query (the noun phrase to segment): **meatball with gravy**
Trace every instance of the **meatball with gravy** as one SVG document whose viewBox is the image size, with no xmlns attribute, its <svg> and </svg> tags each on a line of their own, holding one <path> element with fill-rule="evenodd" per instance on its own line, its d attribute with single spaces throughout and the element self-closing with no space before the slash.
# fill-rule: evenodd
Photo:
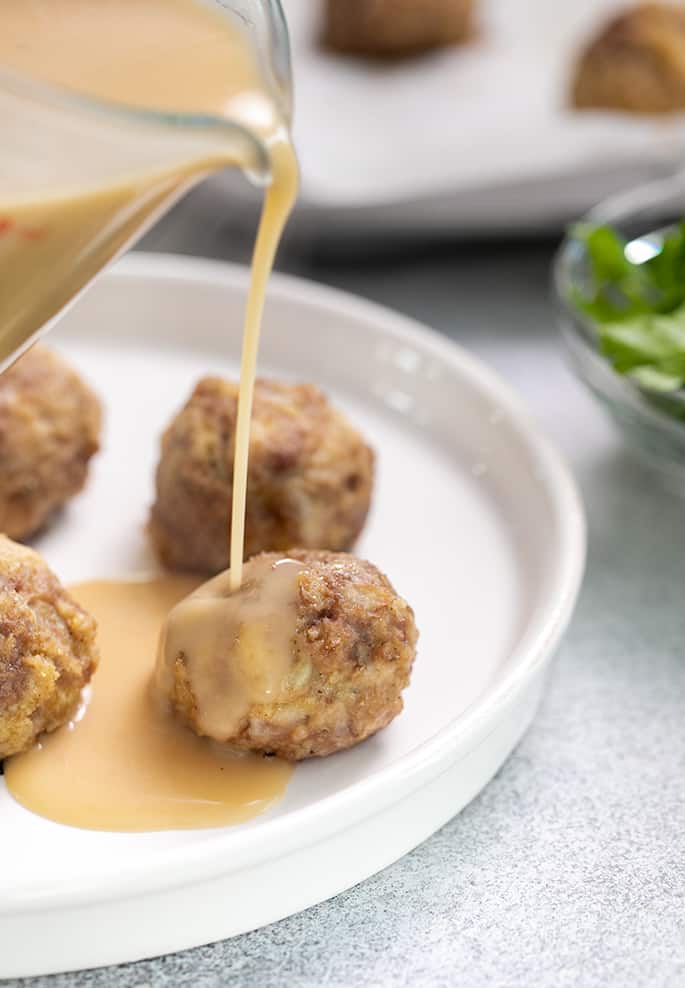
<svg viewBox="0 0 685 988">
<path fill-rule="evenodd" d="M 0 375 L 0 531 L 15 539 L 26 539 L 44 526 L 54 511 L 82 489 L 86 481 L 89 461 L 98 450 L 101 424 L 101 411 L 98 399 L 68 363 L 50 349 L 38 344 Z"/>
<path fill-rule="evenodd" d="M 255 390 L 249 454 L 245 538 L 245 558 L 261 551 L 282 551 L 292 545 L 338 551 L 350 548 L 364 525 L 371 499 L 374 454 L 363 438 L 314 385 L 257 380 Z M 238 384 L 209 376 L 198 383 L 188 401 L 164 432 L 156 478 L 156 499 L 151 512 L 148 531 L 161 561 L 170 568 L 216 573 L 227 567 Z"/>
<path fill-rule="evenodd" d="M 157 670 L 157 686 L 177 716 L 197 733 L 241 749 L 297 760 L 328 755 L 356 744 L 385 727 L 402 710 L 402 691 L 408 684 L 416 650 L 417 632 L 412 609 L 395 591 L 386 577 L 372 564 L 346 554 L 291 550 L 287 557 L 264 553 L 245 564 L 242 588 L 231 595 L 227 572 L 209 581 L 172 610 L 161 636 Z"/>
<path fill-rule="evenodd" d="M 69 720 L 76 711 L 83 687 L 88 683 L 96 666 L 95 622 L 69 595 L 41 557 L 32 550 L 0 535 L 0 760 L 30 748 L 42 732 L 54 730 Z"/>
</svg>

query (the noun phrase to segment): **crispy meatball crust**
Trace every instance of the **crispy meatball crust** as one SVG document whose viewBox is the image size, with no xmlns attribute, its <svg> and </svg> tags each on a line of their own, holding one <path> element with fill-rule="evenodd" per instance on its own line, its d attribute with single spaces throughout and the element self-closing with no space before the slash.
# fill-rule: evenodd
<svg viewBox="0 0 685 988">
<path fill-rule="evenodd" d="M 322 43 L 339 52 L 375 57 L 401 57 L 464 41 L 473 34 L 474 0 L 359 0 L 327 0 Z"/>
<path fill-rule="evenodd" d="M 35 346 L 0 376 L 0 530 L 15 539 L 25 539 L 44 526 L 53 512 L 83 487 L 86 480 L 89 461 L 99 448 L 101 413 L 99 400 L 73 369 L 53 351 L 39 344 Z"/>
<path fill-rule="evenodd" d="M 610 21 L 586 50 L 578 63 L 572 85 L 571 100 L 578 109 L 600 108 L 639 113 L 666 113 L 685 110 L 685 8 L 682 4 L 644 3 L 622 13 Z"/>
<path fill-rule="evenodd" d="M 255 390 L 250 446 L 247 496 L 245 558 L 261 551 L 280 551 L 295 543 L 308 548 L 343 550 L 352 546 L 365 522 L 371 498 L 374 455 L 361 436 L 314 385 L 257 380 Z M 215 573 L 227 568 L 235 429 L 238 392 L 238 384 L 209 376 L 198 383 L 188 401 L 162 436 L 161 455 L 156 474 L 156 500 L 150 513 L 149 532 L 159 557 L 167 567 Z"/>
<path fill-rule="evenodd" d="M 78 706 L 82 687 L 89 681 L 97 663 L 95 639 L 96 625 L 94 620 L 75 603 L 37 552 L 0 535 L 0 760 L 30 748 L 42 732 L 54 730 L 69 720 Z"/>
<path fill-rule="evenodd" d="M 418 637 L 412 608 L 397 594 L 386 576 L 370 563 L 343 553 L 290 550 L 286 556 L 306 564 L 298 577 L 298 596 L 293 666 L 282 693 L 273 702 L 254 705 L 234 736 L 215 739 L 240 749 L 276 755 L 292 761 L 330 754 L 355 745 L 387 726 L 403 708 L 401 692 L 408 685 Z M 170 699 L 176 714 L 193 729 L 198 731 L 196 703 L 183 659 L 179 654 L 173 667 L 174 676 Z M 282 557 L 274 552 L 256 558 L 276 560 Z"/>
</svg>

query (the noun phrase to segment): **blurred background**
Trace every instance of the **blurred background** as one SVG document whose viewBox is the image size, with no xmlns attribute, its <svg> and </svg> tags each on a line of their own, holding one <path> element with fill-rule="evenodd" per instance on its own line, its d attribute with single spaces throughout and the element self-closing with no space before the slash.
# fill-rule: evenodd
<svg viewBox="0 0 685 988">
<path fill-rule="evenodd" d="M 301 194 L 285 247 L 311 259 L 323 254 L 352 255 L 476 241 L 550 237 L 607 195 L 671 173 L 683 159 L 685 136 L 679 114 L 649 111 L 677 108 L 685 90 L 683 79 L 674 79 L 672 98 L 676 106 L 649 106 L 650 79 L 640 70 L 655 60 L 655 75 L 676 74 L 668 5 L 662 5 L 662 16 L 649 16 L 650 6 L 607 0 L 577 0 L 572 4 L 551 4 L 545 0 L 341 0 L 283 0 L 291 38 L 295 94 L 294 135 L 302 170 Z M 252 239 L 260 195 L 235 174 L 212 178 L 149 238 L 146 246 L 211 254 L 240 253 L 240 242 Z M 615 86 L 608 85 L 601 69 L 611 74 Z M 216 208 L 222 199 L 230 205 L 225 211 Z"/>
</svg>

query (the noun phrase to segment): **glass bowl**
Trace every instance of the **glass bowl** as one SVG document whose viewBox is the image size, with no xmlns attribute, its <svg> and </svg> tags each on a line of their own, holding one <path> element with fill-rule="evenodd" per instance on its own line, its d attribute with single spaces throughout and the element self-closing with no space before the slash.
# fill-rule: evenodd
<svg viewBox="0 0 685 988">
<path fill-rule="evenodd" d="M 558 321 L 572 368 L 613 418 L 629 445 L 685 493 L 685 389 L 662 394 L 647 391 L 631 379 L 617 373 L 599 348 L 597 332 L 591 320 L 579 311 L 572 300 L 575 291 L 585 292 L 589 286 L 589 264 L 585 245 L 571 230 L 562 243 L 553 264 L 553 280 Z M 672 224 L 685 216 L 685 173 L 654 182 L 605 201 L 589 212 L 583 220 L 593 224 L 611 224 L 628 242 L 628 246 L 636 257 L 650 257 L 659 247 L 660 234 Z"/>
</svg>

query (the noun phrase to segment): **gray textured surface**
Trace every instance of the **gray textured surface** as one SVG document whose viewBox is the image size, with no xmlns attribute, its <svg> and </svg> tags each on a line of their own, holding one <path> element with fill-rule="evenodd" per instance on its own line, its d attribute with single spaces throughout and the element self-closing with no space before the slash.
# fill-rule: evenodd
<svg viewBox="0 0 685 988">
<path fill-rule="evenodd" d="M 165 985 L 313 988 L 363 986 L 673 986 L 685 984 L 685 637 L 685 531 L 682 500 L 660 489 L 650 474 L 629 458 L 610 428 L 561 365 L 547 294 L 548 247 L 518 245 L 449 250 L 351 266 L 323 261 L 315 247 L 285 257 L 287 267 L 372 297 L 421 318 L 474 350 L 499 369 L 524 396 L 569 458 L 581 485 L 589 517 L 590 543 L 587 575 L 576 616 L 562 648 L 540 714 L 523 742 L 486 790 L 467 809 L 412 854 L 350 892 L 272 927 L 217 945 L 135 965 L 25 982 L 39 988 Z M 182 247 L 223 257 L 240 254 L 199 198 L 156 231 L 147 243 L 158 248 Z"/>
</svg>

